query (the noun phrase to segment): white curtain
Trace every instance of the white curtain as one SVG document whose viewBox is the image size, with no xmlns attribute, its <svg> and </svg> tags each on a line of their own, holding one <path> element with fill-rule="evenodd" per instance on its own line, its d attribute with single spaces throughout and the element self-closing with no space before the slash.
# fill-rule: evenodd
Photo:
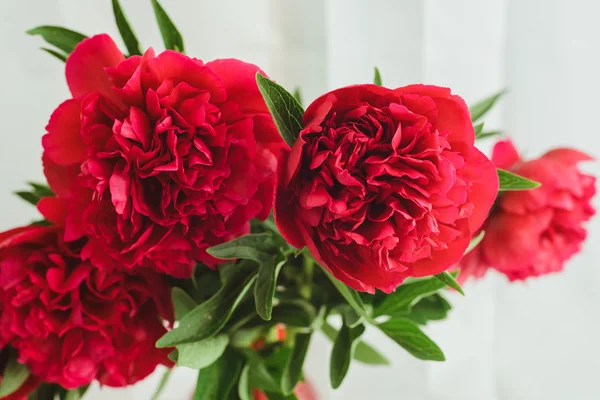
<svg viewBox="0 0 600 400">
<path fill-rule="evenodd" d="M 506 86 L 511 92 L 485 122 L 488 127 L 506 129 L 528 156 L 538 155 L 550 147 L 568 144 L 600 157 L 600 138 L 595 120 L 600 104 L 597 95 L 600 91 L 599 2 L 590 0 L 165 0 L 161 1 L 183 33 L 188 54 L 206 60 L 222 57 L 235 57 L 258 64 L 272 77 L 290 89 L 300 85 L 306 103 L 327 90 L 351 83 L 371 82 L 375 65 L 381 69 L 385 86 L 393 87 L 420 82 L 449 86 L 470 103 Z M 596 375 L 600 372 L 600 318 L 598 290 L 600 275 L 596 260 L 600 259 L 600 219 L 589 224 L 590 236 L 584 251 L 568 263 L 565 273 L 511 285 L 494 274 L 466 286 L 466 297 L 450 296 L 454 307 L 449 319 L 426 328 L 446 353 L 448 362 L 435 364 L 414 360 L 376 330 L 367 331 L 366 340 L 384 352 L 392 361 L 394 366 L 376 368 L 353 364 L 343 386 L 335 392 L 328 387 L 329 342 L 321 336 L 314 337 L 305 374 L 316 384 L 322 399 L 490 400 L 590 400 L 600 398 Z M 62 64 L 35 49 L 41 41 L 25 36 L 24 30 L 40 24 L 62 25 L 87 34 L 107 32 L 118 38 L 108 0 L 5 0 L 0 3 L 1 84 L 2 145 L 0 149 L 0 174 L 1 228 L 13 227 L 35 217 L 35 212 L 10 194 L 29 179 L 41 179 L 40 142 L 49 114 L 68 94 L 63 77 Z M 148 1 L 121 0 L 143 46 L 163 47 Z M 161 376 L 159 372 L 146 381 L 126 390 L 93 389 L 90 399 L 148 399 Z M 187 399 L 194 388 L 195 372 L 181 369 L 175 373 L 162 398 L 172 400 Z M 587 167 L 596 176 L 600 170 L 598 164 Z M 481 143 L 488 151 L 491 143 Z"/>
</svg>

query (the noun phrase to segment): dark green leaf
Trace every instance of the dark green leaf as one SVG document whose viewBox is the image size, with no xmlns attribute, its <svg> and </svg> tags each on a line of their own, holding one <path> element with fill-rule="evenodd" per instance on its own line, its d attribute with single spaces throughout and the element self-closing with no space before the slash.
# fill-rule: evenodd
<svg viewBox="0 0 600 400">
<path fill-rule="evenodd" d="M 178 327 L 168 332 L 156 342 L 156 346 L 160 348 L 165 347 L 170 347 L 181 344 L 189 343 L 205 339 L 218 333 L 223 327 L 256 278 L 256 269 L 253 263 L 246 262 L 235 265 L 235 269 L 221 288 L 215 295 L 189 312 L 180 322 Z"/>
<path fill-rule="evenodd" d="M 168 15 L 164 10 L 157 0 L 152 0 L 155 15 L 160 29 L 164 44 L 167 49 L 175 50 L 184 53 L 184 43 L 181 35 Z"/>
<path fill-rule="evenodd" d="M 250 368 L 250 364 L 246 364 L 242 370 L 238 384 L 238 397 L 242 400 L 253 400 L 253 396 L 252 389 L 250 386 L 249 376 Z"/>
<path fill-rule="evenodd" d="M 424 279 L 419 279 L 413 282 L 401 284 L 394 292 L 384 296 L 380 302 L 374 306 L 374 316 L 391 315 L 402 311 L 407 313 L 410 312 L 410 307 L 416 303 L 422 298 L 432 294 L 444 288 L 446 284 L 435 277 Z"/>
<path fill-rule="evenodd" d="M 40 49 L 46 52 L 64 62 L 66 62 L 66 60 L 68 56 L 65 54 L 55 50 L 49 48 L 41 47 Z"/>
<path fill-rule="evenodd" d="M 302 129 L 302 118 L 304 111 L 302 107 L 296 99 L 288 92 L 284 88 L 257 72 L 256 77 L 256 81 L 259 89 L 271 114 L 281 136 L 290 147 L 293 147 L 299 133 Z"/>
<path fill-rule="evenodd" d="M 503 131 L 496 130 L 496 131 L 481 132 L 476 138 L 477 139 L 482 139 L 493 136 L 499 135 L 503 133 Z"/>
<path fill-rule="evenodd" d="M 474 125 L 475 136 L 477 140 L 479 137 L 483 130 L 484 124 L 482 121 L 481 123 Z"/>
<path fill-rule="evenodd" d="M 420 325 L 424 325 L 429 321 L 433 321 L 442 320 L 446 318 L 449 310 L 451 309 L 451 305 L 439 294 L 435 294 L 423 298 L 413 306 L 410 314 L 405 316 L 407 318 Z"/>
<path fill-rule="evenodd" d="M 25 383 L 30 374 L 29 370 L 26 365 L 20 364 L 18 363 L 13 353 L 11 356 L 3 372 L 2 379 L 0 383 L 0 398 L 15 392 Z"/>
<path fill-rule="evenodd" d="M 34 193 L 38 195 L 40 197 L 50 197 L 55 195 L 48 185 L 40 183 L 32 182 L 28 182 L 28 183 L 32 188 Z"/>
<path fill-rule="evenodd" d="M 382 84 L 382 80 L 380 72 L 378 68 L 376 66 L 374 69 L 374 78 L 373 83 L 378 86 L 383 86 Z"/>
<path fill-rule="evenodd" d="M 354 359 L 362 363 L 372 365 L 390 365 L 389 361 L 375 349 L 363 341 L 358 341 L 354 354 Z M 337 334 L 337 330 L 327 323 L 324 323 L 321 328 L 324 334 L 333 342 L 335 341 Z"/>
<path fill-rule="evenodd" d="M 179 350 L 175 349 L 168 354 L 168 358 L 172 361 L 176 363 L 178 359 L 178 351 Z"/>
<path fill-rule="evenodd" d="M 277 280 L 280 271 L 286 261 L 277 262 L 277 256 L 272 256 L 260 264 L 257 280 L 254 289 L 254 295 L 257 314 L 264 320 L 270 320 L 272 315 L 273 299 L 275 292 Z"/>
<path fill-rule="evenodd" d="M 397 319 L 391 319 L 384 323 L 378 325 L 378 328 L 389 337 L 414 356 L 422 360 L 443 361 L 445 360 L 443 353 L 439 347 L 428 337 L 427 337 L 415 323 L 406 319 L 399 318 Z"/>
<path fill-rule="evenodd" d="M 118 0 L 112 0 L 113 11 L 115 18 L 116 23 L 122 38 L 127 49 L 130 55 L 140 55 L 142 54 L 139 47 L 139 43 L 126 17 Z"/>
<path fill-rule="evenodd" d="M 475 122 L 481 118 L 490 110 L 500 97 L 502 97 L 506 92 L 506 90 L 501 90 L 501 91 L 489 97 L 482 100 L 469 108 L 470 112 L 472 121 Z"/>
<path fill-rule="evenodd" d="M 454 289 L 460 293 L 460 294 L 464 295 L 464 293 L 461 287 L 457 281 L 455 279 L 453 275 L 446 271 L 445 272 L 435 275 L 435 277 L 441 281 L 446 285 Z"/>
<path fill-rule="evenodd" d="M 348 325 L 350 328 L 354 328 L 364 322 L 364 317 L 357 314 L 349 305 L 343 305 L 338 308 L 342 316 L 344 323 Z"/>
<path fill-rule="evenodd" d="M 196 301 L 182 289 L 178 287 L 173 287 L 172 292 L 172 300 L 175 313 L 175 318 L 180 321 L 184 316 L 198 305 Z"/>
<path fill-rule="evenodd" d="M 209 366 L 199 371 L 196 389 L 193 400 L 220 400 L 227 399 L 231 392 L 234 388 L 239 379 L 244 363 L 243 357 L 231 349 L 227 349 L 219 359 Z"/>
<path fill-rule="evenodd" d="M 540 183 L 526 178 L 510 172 L 498 168 L 497 171 L 499 179 L 499 190 L 504 191 L 527 190 L 536 188 L 540 186 Z"/>
<path fill-rule="evenodd" d="M 350 288 L 340 281 L 338 280 L 326 270 L 322 268 L 323 272 L 325 273 L 342 296 L 351 307 L 355 310 L 358 315 L 362 316 L 366 316 L 366 312 L 364 304 L 360 296 L 355 290 Z"/>
<path fill-rule="evenodd" d="M 246 259 L 255 261 L 259 263 L 263 262 L 269 255 L 267 252 L 268 248 L 266 240 L 272 236 L 269 232 L 254 234 L 247 234 L 230 241 L 207 249 L 207 253 L 216 258 L 228 260 L 235 259 Z"/>
<path fill-rule="evenodd" d="M 45 41 L 61 50 L 68 55 L 72 52 L 77 45 L 79 43 L 86 38 L 86 36 L 76 32 L 63 28 L 55 26 L 39 26 L 26 32 L 30 35 L 41 35 Z"/>
<path fill-rule="evenodd" d="M 31 192 L 22 191 L 19 191 L 15 192 L 15 196 L 16 195 L 25 201 L 35 206 L 38 202 L 40 198 L 40 197 L 35 194 Z"/>
<path fill-rule="evenodd" d="M 80 387 L 75 389 L 69 390 L 66 393 L 65 400 L 78 400 L 83 399 L 84 395 L 86 392 L 88 388 L 87 384 L 86 386 Z"/>
<path fill-rule="evenodd" d="M 301 89 L 298 87 L 294 88 L 293 97 L 297 100 L 298 104 L 302 105 L 302 100 Z"/>
<path fill-rule="evenodd" d="M 276 323 L 282 323 L 289 326 L 298 327 L 310 327 L 316 316 L 316 312 L 311 304 L 300 300 L 296 301 L 289 301 L 283 302 L 272 309 L 273 310 L 271 322 Z"/>
<path fill-rule="evenodd" d="M 291 394 L 293 391 L 296 385 L 300 380 L 302 373 L 303 365 L 310 341 L 312 333 L 297 333 L 295 337 L 294 346 L 291 354 L 285 366 L 283 373 L 281 384 L 281 388 L 284 394 Z"/>
<path fill-rule="evenodd" d="M 256 388 L 265 391 L 275 392 L 280 390 L 278 383 L 271 374 L 262 358 L 255 352 L 249 349 L 245 354 L 249 361 L 250 370 L 249 375 L 249 380 L 251 388 Z"/>
<path fill-rule="evenodd" d="M 151 399 L 152 400 L 158 400 L 158 399 L 166 386 L 167 383 L 170 377 L 173 370 L 174 369 L 170 368 L 165 371 L 164 372 L 158 385 Z"/>
<path fill-rule="evenodd" d="M 222 355 L 229 343 L 229 336 L 222 334 L 192 343 L 177 345 L 178 354 L 177 365 L 187 367 L 194 369 L 201 369 L 210 365 L 222 356 Z"/>
<path fill-rule="evenodd" d="M 338 388 L 341 384 L 347 373 L 357 345 L 359 341 L 360 336 L 364 333 L 365 329 L 364 325 L 359 325 L 353 328 L 344 323 L 337 336 L 332 349 L 330 364 L 330 380 L 331 384 L 334 389 Z"/>
</svg>

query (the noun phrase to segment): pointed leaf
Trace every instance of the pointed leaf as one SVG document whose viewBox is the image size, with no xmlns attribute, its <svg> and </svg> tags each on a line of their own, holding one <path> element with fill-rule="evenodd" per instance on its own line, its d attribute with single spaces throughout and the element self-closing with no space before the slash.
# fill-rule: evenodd
<svg viewBox="0 0 600 400">
<path fill-rule="evenodd" d="M 359 325 L 351 329 L 347 324 L 343 324 L 335 340 L 331 354 L 330 367 L 330 378 L 331 384 L 334 389 L 338 388 L 341 384 L 347 373 L 357 345 L 359 341 L 360 336 L 364 333 L 365 329 L 364 325 Z"/>
<path fill-rule="evenodd" d="M 273 304 L 273 298 L 275 294 L 276 285 L 278 276 L 281 269 L 286 262 L 286 260 L 277 262 L 277 256 L 272 256 L 260 264 L 257 280 L 254 289 L 254 294 L 256 310 L 260 317 L 265 320 L 271 320 Z"/>
<path fill-rule="evenodd" d="M 378 325 L 378 328 L 389 337 L 414 356 L 422 360 L 441 361 L 445 360 L 443 353 L 439 347 L 428 337 L 427 337 L 415 323 L 409 320 L 400 318 L 398 319 L 391 319 L 384 323 Z"/>
<path fill-rule="evenodd" d="M 300 87 L 296 87 L 293 92 L 293 96 L 297 101 L 301 106 L 302 104 L 302 96 Z"/>
<path fill-rule="evenodd" d="M 244 363 L 243 357 L 231 349 L 227 349 L 219 359 L 209 366 L 199 371 L 196 388 L 193 400 L 223 400 L 228 399 L 240 377 Z"/>
<path fill-rule="evenodd" d="M 283 373 L 281 384 L 281 388 L 284 394 L 291 394 L 293 391 L 296 385 L 300 380 L 302 373 L 303 365 L 310 341 L 312 333 L 297 333 L 295 337 L 294 346 L 285 366 Z"/>
<path fill-rule="evenodd" d="M 249 375 L 250 369 L 250 365 L 249 363 L 244 366 L 242 370 L 238 384 L 238 397 L 242 400 L 253 400 L 253 396 L 252 389 L 250 386 Z"/>
<path fill-rule="evenodd" d="M 494 136 L 499 135 L 503 133 L 503 131 L 496 130 L 496 131 L 481 132 L 477 137 L 476 135 L 476 139 L 482 139 Z"/>
<path fill-rule="evenodd" d="M 139 43 L 126 17 L 118 0 L 112 0 L 113 12 L 117 26 L 126 47 L 130 55 L 140 55 L 142 54 L 139 47 Z"/>
<path fill-rule="evenodd" d="M 355 360 L 365 364 L 374 365 L 390 365 L 390 363 L 387 359 L 371 346 L 363 341 L 359 341 L 357 344 L 354 355 Z M 333 343 L 337 337 L 338 331 L 328 323 L 324 323 L 321 328 L 324 333 Z"/>
<path fill-rule="evenodd" d="M 505 89 L 489 97 L 482 100 L 474 105 L 469 109 L 471 116 L 472 121 L 475 122 L 484 116 L 494 105 L 498 100 L 500 98 L 506 93 Z"/>
<path fill-rule="evenodd" d="M 31 192 L 22 191 L 18 191 L 14 193 L 14 194 L 21 198 L 23 200 L 35 206 L 41 198 L 35 194 Z"/>
<path fill-rule="evenodd" d="M 339 292 L 349 305 L 356 311 L 358 315 L 363 316 L 367 316 L 366 314 L 365 306 L 359 294 L 355 290 L 350 288 L 336 278 L 324 268 L 321 268 Z"/>
<path fill-rule="evenodd" d="M 166 49 L 170 49 L 184 53 L 184 47 L 183 38 L 168 15 L 157 0 L 152 0 L 152 3 L 157 22 L 159 26 L 163 40 Z"/>
<path fill-rule="evenodd" d="M 540 183 L 502 169 L 497 168 L 497 171 L 499 179 L 499 191 L 503 191 L 528 190 L 536 188 L 542 185 Z"/>
<path fill-rule="evenodd" d="M 189 312 L 181 320 L 178 327 L 168 332 L 156 342 L 158 348 L 175 346 L 180 344 L 191 343 L 208 338 L 218 333 L 224 326 L 239 303 L 251 286 L 256 278 L 256 269 L 253 263 L 245 262 L 236 265 L 229 278 L 215 295 Z"/>
<path fill-rule="evenodd" d="M 172 299 L 175 315 L 176 320 L 181 320 L 184 316 L 198 305 L 196 301 L 182 289 L 178 287 L 172 287 Z"/>
<path fill-rule="evenodd" d="M 262 389 L 260 390 L 266 391 L 275 392 L 280 390 L 278 383 L 271 373 L 269 371 L 263 359 L 253 350 L 248 350 L 244 353 L 248 359 L 249 365 L 250 367 L 249 380 L 251 388 Z"/>
<path fill-rule="evenodd" d="M 475 135 L 476 139 L 479 138 L 480 135 L 483 130 L 484 124 L 483 122 L 475 125 L 474 126 Z"/>
<path fill-rule="evenodd" d="M 30 375 L 30 372 L 26 365 L 18 363 L 14 354 L 12 354 L 3 372 L 2 379 L 0 383 L 0 398 L 7 396 L 15 392 L 23 385 Z"/>
<path fill-rule="evenodd" d="M 40 183 L 32 182 L 28 182 L 28 184 L 32 187 L 35 194 L 36 194 L 40 197 L 48 197 L 53 196 L 55 195 L 48 185 Z"/>
<path fill-rule="evenodd" d="M 63 53 L 60 52 L 49 48 L 41 47 L 40 49 L 46 52 L 64 62 L 66 62 L 66 60 L 68 56 Z"/>
<path fill-rule="evenodd" d="M 445 272 L 435 275 L 435 277 L 441 281 L 446 285 L 454 289 L 460 293 L 460 294 L 464 295 L 464 293 L 461 287 L 455 279 L 453 275 L 446 271 Z"/>
<path fill-rule="evenodd" d="M 173 370 L 173 368 L 170 368 L 165 371 L 164 372 L 158 385 L 151 399 L 152 400 L 158 400 L 166 385 L 170 377 Z"/>
<path fill-rule="evenodd" d="M 304 111 L 302 107 L 294 97 L 281 86 L 257 72 L 256 77 L 256 81 L 259 89 L 271 114 L 280 134 L 287 144 L 292 148 L 302 128 L 302 118 Z"/>
<path fill-rule="evenodd" d="M 88 389 L 89 385 L 87 385 L 74 389 L 72 389 L 66 392 L 65 400 L 78 400 L 83 399 L 84 395 Z"/>
<path fill-rule="evenodd" d="M 413 306 L 409 315 L 403 316 L 420 325 L 424 325 L 429 321 L 433 321 L 442 320 L 446 318 L 449 310 L 451 310 L 451 305 L 439 294 L 435 294 L 421 299 L 418 303 Z"/>
<path fill-rule="evenodd" d="M 246 259 L 255 261 L 260 263 L 270 256 L 267 253 L 268 247 L 266 242 L 272 235 L 268 232 L 244 235 L 230 241 L 207 249 L 206 252 L 216 258 L 229 260 L 234 259 Z"/>
<path fill-rule="evenodd" d="M 26 32 L 30 35 L 40 35 L 48 43 L 56 47 L 66 53 L 67 55 L 71 53 L 77 45 L 79 43 L 86 38 L 86 36 L 70 30 L 56 26 L 39 26 Z"/>
<path fill-rule="evenodd" d="M 178 354 L 177 365 L 194 369 L 201 369 L 210 365 L 222 356 L 222 355 L 229 343 L 229 337 L 223 333 L 222 334 L 192 343 L 177 345 Z"/>
<path fill-rule="evenodd" d="M 373 83 L 378 86 L 382 86 L 382 80 L 380 72 L 378 68 L 376 66 L 374 69 L 374 79 Z"/>
</svg>

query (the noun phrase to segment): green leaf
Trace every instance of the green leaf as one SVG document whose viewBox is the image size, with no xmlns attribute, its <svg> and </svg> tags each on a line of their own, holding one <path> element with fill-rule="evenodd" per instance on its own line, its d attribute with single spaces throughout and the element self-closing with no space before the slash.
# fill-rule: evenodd
<svg viewBox="0 0 600 400">
<path fill-rule="evenodd" d="M 326 274 L 338 291 L 350 306 L 356 311 L 358 315 L 367 317 L 367 315 L 364 304 L 359 294 L 355 290 L 350 288 L 336 278 L 324 268 L 322 268 L 323 272 Z"/>
<path fill-rule="evenodd" d="M 293 92 L 293 97 L 297 100 L 298 104 L 302 105 L 302 96 L 300 87 L 296 87 Z"/>
<path fill-rule="evenodd" d="M 330 380 L 331 384 L 334 389 L 338 388 L 341 384 L 347 373 L 357 345 L 362 334 L 364 333 L 365 329 L 364 325 L 359 325 L 351 329 L 347 324 L 343 324 L 335 340 L 331 354 L 330 367 Z"/>
<path fill-rule="evenodd" d="M 454 289 L 464 296 L 464 293 L 461 287 L 453 275 L 446 271 L 445 272 L 435 275 L 435 277 L 441 281 L 446 285 Z"/>
<path fill-rule="evenodd" d="M 391 365 L 387 359 L 371 346 L 363 341 L 359 341 L 357 344 L 354 355 L 355 360 L 365 364 L 374 365 Z M 325 322 L 321 328 L 322 332 L 333 342 L 334 342 L 338 334 L 336 329 L 329 324 Z"/>
<path fill-rule="evenodd" d="M 506 191 L 527 190 L 536 188 L 542 185 L 538 182 L 534 181 L 521 176 L 499 168 L 497 168 L 497 171 L 499 179 L 499 191 Z"/>
<path fill-rule="evenodd" d="M 14 194 L 21 198 L 23 200 L 35 206 L 41 198 L 35 194 L 31 192 L 22 191 L 18 191 L 14 193 Z"/>
<path fill-rule="evenodd" d="M 446 318 L 449 310 L 451 310 L 451 306 L 440 294 L 435 294 L 421 299 L 420 301 L 413 306 L 410 314 L 405 316 L 407 318 L 418 324 L 423 325 L 430 321 L 442 320 Z"/>
<path fill-rule="evenodd" d="M 310 341 L 312 333 L 297 333 L 295 337 L 294 346 L 290 355 L 284 368 L 281 384 L 281 388 L 284 394 L 291 394 L 302 375 L 303 365 Z"/>
<path fill-rule="evenodd" d="M 242 370 L 238 384 L 238 395 L 241 400 L 253 400 L 253 396 L 252 389 L 250 386 L 249 376 L 250 368 L 250 364 L 246 364 Z"/>
<path fill-rule="evenodd" d="M 248 359 L 248 364 L 250 368 L 249 377 L 250 387 L 260 389 L 264 391 L 276 392 L 280 390 L 278 383 L 268 369 L 262 358 L 255 352 L 251 350 L 247 350 L 245 354 Z"/>
<path fill-rule="evenodd" d="M 254 289 L 254 295 L 257 314 L 264 320 L 270 320 L 272 316 L 273 300 L 275 293 L 276 285 L 278 276 L 281 269 L 286 262 L 286 260 L 277 262 L 277 256 L 273 256 L 260 264 L 257 280 Z"/>
<path fill-rule="evenodd" d="M 475 137 L 476 139 L 479 138 L 480 135 L 483 130 L 484 124 L 482 121 L 481 123 L 474 125 Z"/>
<path fill-rule="evenodd" d="M 445 360 L 444 354 L 441 350 L 430 338 L 426 336 L 416 324 L 408 319 L 399 318 L 397 319 L 391 319 L 384 323 L 377 325 L 380 330 L 410 353 L 414 356 L 422 360 L 441 361 Z"/>
<path fill-rule="evenodd" d="M 158 400 L 161 394 L 164 390 L 173 370 L 173 368 L 169 368 L 164 372 L 158 385 L 151 399 L 152 400 Z"/>
<path fill-rule="evenodd" d="M 255 261 L 261 263 L 270 256 L 267 252 L 268 248 L 266 241 L 272 236 L 268 231 L 263 233 L 253 234 L 247 234 L 222 244 L 208 248 L 206 252 L 216 258 L 227 260 L 240 259 L 246 259 Z"/>
<path fill-rule="evenodd" d="M 113 11 L 118 29 L 126 47 L 130 55 L 140 55 L 142 54 L 139 47 L 139 43 L 126 17 L 118 0 L 112 0 Z"/>
<path fill-rule="evenodd" d="M 195 394 L 192 400 L 221 400 L 228 399 L 230 394 L 234 388 L 239 379 L 244 363 L 243 357 L 231 349 L 227 349 L 219 359 L 209 366 L 199 371 Z"/>
<path fill-rule="evenodd" d="M 469 109 L 471 116 L 472 121 L 475 122 L 482 118 L 506 92 L 506 90 L 504 89 L 499 92 L 493 95 L 482 100 L 474 105 Z"/>
<path fill-rule="evenodd" d="M 184 316 L 198 305 L 196 301 L 188 294 L 182 289 L 178 287 L 172 287 L 172 299 L 175 315 L 176 320 L 181 320 Z"/>
<path fill-rule="evenodd" d="M 284 88 L 257 72 L 256 77 L 256 81 L 259 89 L 271 114 L 281 136 L 290 147 L 293 147 L 299 133 L 302 129 L 302 118 L 304 111 L 302 107 L 296 99 L 288 92 Z"/>
<path fill-rule="evenodd" d="M 48 185 L 40 183 L 32 182 L 28 182 L 28 183 L 32 188 L 34 193 L 38 195 L 40 197 L 50 197 L 55 195 Z"/>
<path fill-rule="evenodd" d="M 503 131 L 496 130 L 496 131 L 481 132 L 477 137 L 476 135 L 476 139 L 482 139 L 487 138 L 493 136 L 499 135 L 503 133 Z"/>
<path fill-rule="evenodd" d="M 55 50 L 49 48 L 41 47 L 40 48 L 40 49 L 46 52 L 64 62 L 66 62 L 66 60 L 68 56 L 65 54 Z"/>
<path fill-rule="evenodd" d="M 467 248 L 464 253 L 465 254 L 469 253 L 471 251 L 480 244 L 483 239 L 485 235 L 485 231 L 481 231 L 477 236 L 472 238 Z"/>
<path fill-rule="evenodd" d="M 422 298 L 430 295 L 444 288 L 445 283 L 434 277 L 422 279 L 400 285 L 395 291 L 383 297 L 381 301 L 374 307 L 374 316 L 391 315 L 401 311 L 409 314 L 411 306 L 415 304 Z"/>
<path fill-rule="evenodd" d="M 88 389 L 89 385 L 87 385 L 74 389 L 70 390 L 66 392 L 65 400 L 78 400 L 83 399 L 84 395 Z"/>
<path fill-rule="evenodd" d="M 61 50 L 68 55 L 69 55 L 80 42 L 86 38 L 86 36 L 70 30 L 56 26 L 40 26 L 27 31 L 27 34 L 32 35 L 40 35 L 45 41 Z"/>
<path fill-rule="evenodd" d="M 156 342 L 156 346 L 160 348 L 165 347 L 172 347 L 181 344 L 194 342 L 208 338 L 216 334 L 222 329 L 241 300 L 248 291 L 256 278 L 256 269 L 254 264 L 246 262 L 237 264 L 227 280 L 215 295 L 189 312 L 180 322 L 178 327 L 168 332 Z"/>
<path fill-rule="evenodd" d="M 295 301 L 283 301 L 277 306 L 273 308 L 273 310 L 271 322 L 276 323 L 282 323 L 289 326 L 298 327 L 310 327 L 316 317 L 316 311 L 311 303 L 301 300 Z"/>
<path fill-rule="evenodd" d="M 184 47 L 183 38 L 168 15 L 157 0 L 152 0 L 152 3 L 157 22 L 166 48 L 184 53 Z"/>
<path fill-rule="evenodd" d="M 3 372 L 2 379 L 0 383 L 0 398 L 10 395 L 19 389 L 25 382 L 30 375 L 30 372 L 26 365 L 18 363 L 13 353 L 11 356 Z"/>
<path fill-rule="evenodd" d="M 195 369 L 201 369 L 210 365 L 222 356 L 229 343 L 229 336 L 222 334 L 212 337 L 192 343 L 179 345 L 177 346 L 178 354 L 177 365 Z"/>
<path fill-rule="evenodd" d="M 364 322 L 365 318 L 357 314 L 349 305 L 343 305 L 338 308 L 342 316 L 344 323 L 348 325 L 350 328 L 354 328 Z"/>
<path fill-rule="evenodd" d="M 378 68 L 376 66 L 374 69 L 374 78 L 373 83 L 378 86 L 383 86 L 382 84 L 382 80 L 380 72 Z"/>
</svg>

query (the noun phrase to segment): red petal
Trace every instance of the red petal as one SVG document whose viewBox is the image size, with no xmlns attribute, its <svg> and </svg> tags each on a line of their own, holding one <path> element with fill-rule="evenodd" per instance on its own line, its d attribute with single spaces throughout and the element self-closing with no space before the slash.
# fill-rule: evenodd
<svg viewBox="0 0 600 400">
<path fill-rule="evenodd" d="M 77 164 L 69 166 L 65 166 L 59 165 L 52 161 L 49 157 L 43 156 L 42 159 L 45 175 L 48 183 L 53 192 L 59 197 L 64 198 L 69 198 L 74 192 L 77 187 L 78 177 L 80 170 L 80 166 Z"/>
<path fill-rule="evenodd" d="M 471 181 L 471 187 L 467 195 L 467 201 L 473 203 L 474 207 L 473 211 L 469 219 L 469 228 L 472 233 L 477 231 L 485 221 L 494 202 L 498 193 L 499 183 L 496 168 L 488 158 L 476 148 L 473 148 L 467 157 L 465 157 L 468 164 L 478 170 L 481 174 L 481 179 Z"/>
<path fill-rule="evenodd" d="M 521 159 L 512 141 L 507 139 L 496 143 L 493 149 L 492 158 L 492 162 L 496 167 L 504 169 L 510 169 Z"/>
<path fill-rule="evenodd" d="M 56 197 L 44 197 L 38 202 L 37 207 L 39 211 L 44 217 L 47 220 L 58 226 L 64 227 L 67 215 L 67 209 L 68 203 L 63 199 Z"/>
<path fill-rule="evenodd" d="M 464 223 L 461 230 L 463 233 L 462 237 L 448 244 L 448 248 L 440 251 L 433 251 L 430 258 L 420 260 L 414 263 L 412 267 L 412 276 L 418 277 L 434 275 L 444 272 L 454 265 L 458 263 L 461 259 L 470 242 L 470 236 L 468 233 L 468 228 Z"/>
<path fill-rule="evenodd" d="M 297 203 L 297 199 L 284 187 L 282 181 L 285 171 L 289 155 L 289 151 L 283 150 L 279 160 L 276 185 L 277 189 L 275 198 L 274 217 L 276 224 L 284 238 L 294 247 L 301 248 L 305 246 L 304 240 L 297 227 L 298 223 L 294 216 L 294 208 Z"/>
<path fill-rule="evenodd" d="M 542 158 L 551 158 L 560 162 L 568 166 L 573 166 L 580 162 L 587 161 L 591 161 L 595 158 L 584 153 L 574 149 L 566 148 L 559 148 L 550 151 L 545 154 Z"/>
<path fill-rule="evenodd" d="M 117 95 L 113 91 L 109 78 L 104 69 L 114 67 L 126 59 L 125 58 L 112 39 L 107 34 L 100 34 L 84 40 L 78 44 L 67 60 L 65 69 L 67 82 L 71 92 L 74 98 L 79 98 L 91 93 L 99 92 L 119 104 L 121 103 Z"/>
<path fill-rule="evenodd" d="M 71 99 L 64 102 L 54 111 L 46 128 L 48 133 L 42 137 L 42 142 L 45 154 L 56 163 L 60 165 L 69 165 L 81 162 L 84 158 L 85 154 L 85 145 L 82 140 L 80 132 L 81 128 L 81 106 L 80 101 Z"/>
</svg>

